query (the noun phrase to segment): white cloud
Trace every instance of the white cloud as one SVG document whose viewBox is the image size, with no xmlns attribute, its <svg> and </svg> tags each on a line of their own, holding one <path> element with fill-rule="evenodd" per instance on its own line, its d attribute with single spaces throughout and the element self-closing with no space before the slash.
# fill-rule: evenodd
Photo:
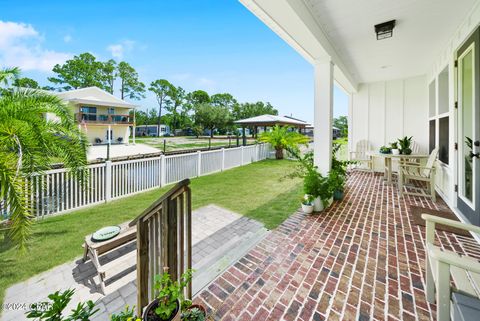
<svg viewBox="0 0 480 321">
<path fill-rule="evenodd" d="M 10 67 L 17 66 L 24 70 L 36 70 L 50 72 L 55 64 L 64 62 L 71 57 L 71 54 L 45 49 L 42 45 L 43 38 L 33 26 L 28 24 L 12 22 L 5 22 L 0 20 L 0 65 Z"/>
<path fill-rule="evenodd" d="M 72 40 L 72 36 L 67 34 L 67 35 L 64 36 L 63 39 L 65 43 L 70 43 Z"/>
<path fill-rule="evenodd" d="M 112 44 L 107 47 L 107 50 L 111 53 L 112 57 L 119 59 L 122 59 L 125 53 L 130 51 L 134 49 L 135 42 L 130 40 L 125 40 L 121 42 L 116 44 Z"/>
</svg>

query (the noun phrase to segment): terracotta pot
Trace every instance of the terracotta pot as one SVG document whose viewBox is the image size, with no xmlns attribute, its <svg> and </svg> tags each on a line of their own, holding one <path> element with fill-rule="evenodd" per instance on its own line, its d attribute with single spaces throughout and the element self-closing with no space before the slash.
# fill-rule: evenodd
<svg viewBox="0 0 480 321">
<path fill-rule="evenodd" d="M 155 313 L 155 309 L 156 309 L 158 305 L 158 301 L 157 299 L 153 301 L 145 308 L 142 319 L 144 321 L 180 321 L 181 319 L 180 307 L 180 303 L 181 302 L 177 301 L 177 307 L 170 318 L 167 320 L 160 319 Z"/>
</svg>

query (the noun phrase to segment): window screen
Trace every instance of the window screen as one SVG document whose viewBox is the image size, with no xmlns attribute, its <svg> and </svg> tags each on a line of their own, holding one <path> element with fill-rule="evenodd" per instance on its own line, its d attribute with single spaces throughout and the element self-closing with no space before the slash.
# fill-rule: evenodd
<svg viewBox="0 0 480 321">
<path fill-rule="evenodd" d="M 430 120 L 429 123 L 429 152 L 430 152 L 435 148 L 436 142 L 436 120 Z"/>
<path fill-rule="evenodd" d="M 446 164 L 449 164 L 449 117 L 444 117 L 439 119 L 439 160 Z"/>
</svg>

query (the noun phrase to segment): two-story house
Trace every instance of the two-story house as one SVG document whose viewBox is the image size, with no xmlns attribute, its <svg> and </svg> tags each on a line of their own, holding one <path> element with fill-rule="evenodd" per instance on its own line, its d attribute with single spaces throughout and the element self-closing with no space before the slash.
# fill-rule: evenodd
<svg viewBox="0 0 480 321">
<path fill-rule="evenodd" d="M 73 110 L 77 122 L 82 131 L 87 135 L 88 139 L 91 144 L 128 144 L 130 135 L 131 127 L 133 130 L 133 136 L 135 132 L 134 118 L 130 116 L 130 111 L 136 107 L 136 105 L 131 104 L 97 87 L 89 87 L 69 91 L 53 93 L 64 100 Z"/>
</svg>

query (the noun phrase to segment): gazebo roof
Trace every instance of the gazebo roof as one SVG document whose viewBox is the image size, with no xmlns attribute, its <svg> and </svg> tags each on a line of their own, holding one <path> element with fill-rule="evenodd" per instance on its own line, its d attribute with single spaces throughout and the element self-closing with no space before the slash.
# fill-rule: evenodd
<svg viewBox="0 0 480 321">
<path fill-rule="evenodd" d="M 248 126 L 264 126 L 285 125 L 299 127 L 304 127 L 310 124 L 306 123 L 306 122 L 289 117 L 284 116 L 272 115 L 264 114 L 266 115 L 262 115 L 249 118 L 235 121 L 234 123 L 236 124 Z"/>
</svg>

